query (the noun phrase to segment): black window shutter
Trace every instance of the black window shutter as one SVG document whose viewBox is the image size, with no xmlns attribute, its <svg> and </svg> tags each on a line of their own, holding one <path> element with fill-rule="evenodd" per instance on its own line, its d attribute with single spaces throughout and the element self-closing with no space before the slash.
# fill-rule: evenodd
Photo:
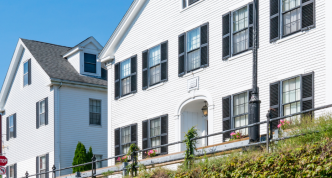
<svg viewBox="0 0 332 178">
<path fill-rule="evenodd" d="M 13 135 L 15 139 L 17 136 L 17 125 L 16 112 L 13 116 L 13 123 L 14 131 Z"/>
<path fill-rule="evenodd" d="M 280 81 L 273 83 L 270 84 L 270 109 L 271 119 L 275 118 L 280 117 Z M 275 121 L 270 123 L 270 132 L 273 132 L 273 130 L 277 129 L 278 121 Z"/>
<path fill-rule="evenodd" d="M 223 15 L 222 18 L 222 37 L 223 35 L 222 44 L 222 59 L 225 60 L 231 56 L 231 22 L 231 12 L 227 12 L 229 13 Z"/>
<path fill-rule="evenodd" d="M 314 27 L 315 25 L 315 0 L 302 0 L 302 6 L 301 4 L 302 12 L 302 19 L 301 17 L 302 23 L 302 30 L 306 30 Z"/>
<path fill-rule="evenodd" d="M 39 172 L 39 158 L 37 155 L 36 160 L 36 174 L 38 174 Z M 39 178 L 41 176 L 37 175 L 36 176 L 36 178 Z"/>
<path fill-rule="evenodd" d="M 118 129 L 115 129 L 114 139 L 115 143 L 115 156 L 120 155 L 120 128 L 116 128 Z"/>
<path fill-rule="evenodd" d="M 313 109 L 314 107 L 314 73 L 311 73 L 307 74 L 303 74 L 302 77 L 302 101 L 301 105 L 302 107 L 302 111 L 307 111 L 305 110 Z M 312 112 L 308 113 L 306 114 L 312 114 L 310 113 Z"/>
<path fill-rule="evenodd" d="M 168 41 L 161 43 L 161 82 L 167 81 L 168 79 Z"/>
<path fill-rule="evenodd" d="M 14 166 L 14 178 L 17 178 L 17 163 L 15 163 Z"/>
<path fill-rule="evenodd" d="M 131 60 L 131 93 L 136 93 L 137 91 L 137 57 L 136 55 L 132 57 Z"/>
<path fill-rule="evenodd" d="M 115 86 L 114 84 L 115 88 L 115 99 L 121 98 L 120 97 L 120 63 L 116 63 L 118 64 L 115 64 L 115 71 L 114 69 L 115 73 Z"/>
<path fill-rule="evenodd" d="M 252 49 L 253 47 L 254 36 L 253 36 L 254 20 L 254 7 L 253 3 L 250 3 L 249 6 L 249 27 L 248 25 L 249 33 L 249 49 Z"/>
<path fill-rule="evenodd" d="M 270 0 L 270 42 L 273 42 L 279 39 L 280 37 L 280 17 L 279 13 L 280 9 L 280 4 L 279 0 Z"/>
<path fill-rule="evenodd" d="M 148 89 L 148 50 L 144 51 L 142 53 L 142 88 L 144 91 L 147 87 Z"/>
<path fill-rule="evenodd" d="M 148 120 L 144 121 L 142 123 L 142 149 L 147 149 L 148 147 Z M 145 150 L 143 153 L 143 159 L 146 158 L 147 155 Z"/>
<path fill-rule="evenodd" d="M 31 83 L 31 59 L 29 59 L 28 62 L 28 85 L 32 84 Z"/>
<path fill-rule="evenodd" d="M 46 154 L 46 172 L 50 171 L 49 170 L 49 154 Z M 49 178 L 49 174 L 48 172 L 45 176 L 45 178 Z"/>
<path fill-rule="evenodd" d="M 48 125 L 48 98 L 45 98 L 45 125 Z"/>
<path fill-rule="evenodd" d="M 209 37 L 209 25 L 208 23 L 201 26 L 201 36 L 200 34 L 201 38 L 201 67 L 207 67 L 209 63 L 208 47 Z"/>
<path fill-rule="evenodd" d="M 162 145 L 168 144 L 168 115 L 166 115 L 161 117 L 161 144 Z M 162 147 L 161 150 L 161 154 L 168 154 L 168 147 L 166 146 L 167 147 Z"/>
<path fill-rule="evenodd" d="M 185 46 L 186 34 L 184 33 L 182 34 L 178 37 L 178 52 L 179 56 L 178 61 L 178 76 L 180 77 L 184 75 L 185 73 L 185 52 L 186 44 Z"/>
<path fill-rule="evenodd" d="M 137 124 L 133 124 L 132 126 L 131 124 L 131 142 L 136 144 L 137 146 Z"/>
<path fill-rule="evenodd" d="M 39 127 L 39 102 L 36 102 L 36 129 L 40 128 Z"/>
<path fill-rule="evenodd" d="M 227 96 L 227 97 L 222 98 L 222 111 L 223 117 L 222 115 L 223 119 L 223 131 L 231 129 L 231 96 Z M 223 136 L 223 141 L 224 141 L 228 138 L 230 138 L 230 132 L 226 133 L 224 133 Z"/>
<path fill-rule="evenodd" d="M 7 117 L 6 120 L 6 140 L 9 141 L 9 132 L 10 134 L 9 129 L 9 117 Z"/>
</svg>

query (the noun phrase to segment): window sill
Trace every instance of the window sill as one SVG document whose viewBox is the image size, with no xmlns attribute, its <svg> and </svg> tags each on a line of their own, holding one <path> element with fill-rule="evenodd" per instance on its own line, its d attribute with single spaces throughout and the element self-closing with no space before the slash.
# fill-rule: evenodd
<svg viewBox="0 0 332 178">
<path fill-rule="evenodd" d="M 277 44 L 284 42 L 297 37 L 303 35 L 307 33 L 306 31 L 302 31 L 304 32 L 299 32 L 294 34 L 280 39 L 275 42 Z"/>
<path fill-rule="evenodd" d="M 237 59 L 244 56 L 249 55 L 253 53 L 252 50 L 250 50 L 245 52 L 244 52 L 234 56 L 230 58 L 227 58 L 229 59 L 225 61 L 231 61 L 235 59 Z"/>
<path fill-rule="evenodd" d="M 89 123 L 89 127 L 102 128 L 102 125 L 90 124 Z"/>
<path fill-rule="evenodd" d="M 202 68 L 201 68 L 190 72 L 185 74 L 185 75 L 182 76 L 182 78 L 185 78 L 190 76 L 194 76 L 194 74 L 204 71 L 206 68 L 206 67 Z"/>
<path fill-rule="evenodd" d="M 162 82 L 160 83 L 147 88 L 146 91 L 152 90 L 153 89 L 164 85 L 165 83 L 166 82 Z"/>
<path fill-rule="evenodd" d="M 180 13 L 181 13 L 197 5 L 198 4 L 199 4 L 204 1 L 206 0 L 201 0 L 197 2 L 189 6 L 188 6 L 180 11 Z"/>
<path fill-rule="evenodd" d="M 120 101 L 126 99 L 135 95 L 134 93 L 127 95 L 123 97 L 121 97 L 116 101 Z"/>
</svg>

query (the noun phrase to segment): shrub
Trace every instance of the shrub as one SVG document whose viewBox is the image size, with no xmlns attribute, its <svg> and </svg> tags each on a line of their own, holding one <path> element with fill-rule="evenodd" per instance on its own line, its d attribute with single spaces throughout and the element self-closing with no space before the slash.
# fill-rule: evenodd
<svg viewBox="0 0 332 178">
<path fill-rule="evenodd" d="M 86 154 L 86 150 L 84 145 L 80 142 L 78 142 L 75 152 L 75 156 L 74 156 L 72 165 L 74 166 L 77 165 L 82 164 L 87 162 Z M 78 172 L 78 171 L 81 172 L 86 170 L 86 166 L 80 166 L 78 167 L 74 167 L 73 169 L 73 173 Z"/>
</svg>

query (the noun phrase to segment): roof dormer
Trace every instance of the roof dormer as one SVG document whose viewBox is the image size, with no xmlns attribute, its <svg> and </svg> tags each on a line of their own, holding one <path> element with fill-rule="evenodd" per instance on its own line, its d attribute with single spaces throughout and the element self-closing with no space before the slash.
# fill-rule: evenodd
<svg viewBox="0 0 332 178">
<path fill-rule="evenodd" d="M 94 76 L 95 77 L 100 77 L 102 76 L 102 72 L 101 63 L 99 59 L 98 60 L 98 56 L 101 51 L 103 47 L 99 43 L 94 37 L 90 37 L 88 38 L 69 50 L 69 51 L 64 54 L 63 57 L 67 59 L 70 64 L 76 69 L 76 71 L 82 75 Z"/>
</svg>

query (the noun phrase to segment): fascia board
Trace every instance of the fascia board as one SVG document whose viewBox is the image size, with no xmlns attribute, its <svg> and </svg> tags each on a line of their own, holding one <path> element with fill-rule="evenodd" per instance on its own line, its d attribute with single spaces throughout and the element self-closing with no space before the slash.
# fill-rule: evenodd
<svg viewBox="0 0 332 178">
<path fill-rule="evenodd" d="M 83 48 L 78 46 L 79 47 L 77 47 L 73 49 L 72 49 L 63 55 L 63 58 L 66 58 L 81 50 L 83 50 Z"/>
<path fill-rule="evenodd" d="M 146 0 L 135 0 L 132 5 L 127 12 L 117 27 L 105 46 L 101 52 L 99 57 L 101 58 L 105 58 L 107 56 L 114 56 L 115 50 L 119 42 L 120 42 L 127 30 L 131 25 L 131 23 L 132 23 L 143 6 L 145 4 Z"/>
</svg>

